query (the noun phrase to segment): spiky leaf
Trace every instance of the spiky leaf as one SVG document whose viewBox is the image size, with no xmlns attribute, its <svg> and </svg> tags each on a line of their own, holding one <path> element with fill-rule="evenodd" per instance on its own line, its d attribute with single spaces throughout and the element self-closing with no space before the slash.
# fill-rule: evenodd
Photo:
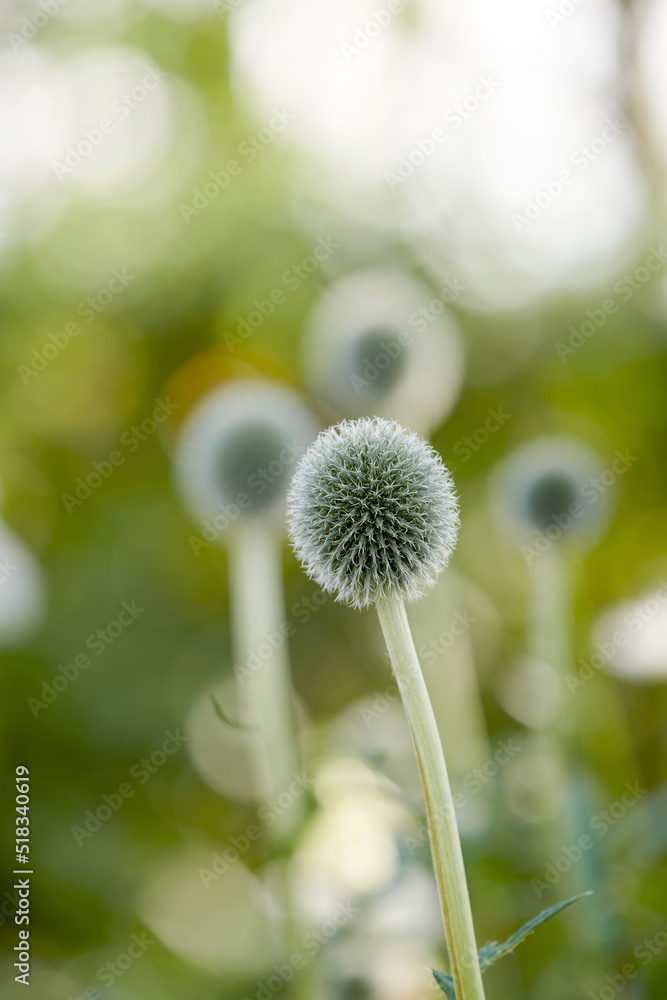
<svg viewBox="0 0 667 1000">
<path fill-rule="evenodd" d="M 431 970 L 438 984 L 449 1000 L 457 1000 L 454 985 L 454 981 L 452 975 L 441 973 L 435 970 Z"/>
<path fill-rule="evenodd" d="M 546 909 L 523 925 L 502 944 L 495 942 L 487 943 L 481 950 L 479 954 L 480 967 L 483 971 L 502 957 L 511 953 L 530 935 L 540 926 L 585 896 L 592 895 L 592 892 L 585 892 Z"/>
<path fill-rule="evenodd" d="M 503 944 L 492 942 L 486 944 L 479 953 L 479 962 L 481 971 L 483 972 L 502 957 L 511 953 L 530 935 L 541 925 L 582 898 L 593 894 L 588 891 L 546 909 L 526 923 L 509 937 Z M 453 976 L 431 970 L 438 984 L 449 1000 L 457 1000 L 454 985 Z"/>
</svg>

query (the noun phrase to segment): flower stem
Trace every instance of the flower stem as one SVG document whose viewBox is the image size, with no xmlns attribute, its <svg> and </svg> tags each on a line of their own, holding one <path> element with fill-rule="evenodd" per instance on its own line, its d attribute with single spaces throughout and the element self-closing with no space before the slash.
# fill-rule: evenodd
<svg viewBox="0 0 667 1000">
<path fill-rule="evenodd" d="M 413 640 L 403 601 L 399 597 L 378 601 L 377 608 L 381 625 L 413 738 L 423 787 L 434 868 L 441 904 L 446 937 L 457 1000 L 485 1000 L 477 952 L 472 915 L 453 801 L 443 752 L 434 715 Z"/>
<path fill-rule="evenodd" d="M 239 698 L 253 735 L 252 743 L 254 776 L 258 795 L 273 799 L 285 792 L 302 769 L 292 705 L 291 673 L 285 630 L 286 621 L 282 569 L 281 533 L 273 523 L 258 519 L 237 522 L 228 544 L 229 584 L 235 660 L 240 669 L 238 680 Z M 265 867 L 265 877 L 280 903 L 279 946 L 288 954 L 297 950 L 302 934 L 295 911 L 289 860 L 278 856 L 274 864 Z M 271 839 L 279 855 L 285 854 L 305 812 L 303 797 L 295 797 L 289 808 L 282 811 L 273 824 L 265 826 L 265 835 Z M 294 997 L 302 995 L 302 980 L 298 979 L 292 987 Z"/>
<path fill-rule="evenodd" d="M 238 686 L 248 723 L 254 731 L 254 762 L 259 793 L 272 798 L 285 792 L 301 769 L 292 704 L 292 692 L 289 658 L 285 630 L 286 620 L 282 574 L 281 538 L 274 524 L 257 520 L 237 524 L 229 545 L 230 593 L 236 664 L 240 667 Z M 303 802 L 297 798 L 290 808 L 284 811 L 270 830 L 278 841 L 289 841 L 303 814 Z"/>
<path fill-rule="evenodd" d="M 418 648 L 424 643 L 440 655 L 446 652 L 449 670 L 434 669 L 431 673 L 429 689 L 449 773 L 454 779 L 463 777 L 491 756 L 488 733 L 481 700 L 478 676 L 466 613 L 462 630 L 454 622 L 463 610 L 461 582 L 454 570 L 450 569 L 443 576 L 435 589 L 414 605 L 410 616 L 413 635 Z M 433 635 L 441 632 L 443 620 L 450 621 L 449 630 L 440 634 L 440 641 L 433 642 Z"/>
<path fill-rule="evenodd" d="M 530 569 L 529 588 L 529 653 L 551 665 L 561 678 L 570 670 L 572 658 L 572 593 L 571 568 L 567 555 L 555 545 L 534 561 Z"/>
</svg>

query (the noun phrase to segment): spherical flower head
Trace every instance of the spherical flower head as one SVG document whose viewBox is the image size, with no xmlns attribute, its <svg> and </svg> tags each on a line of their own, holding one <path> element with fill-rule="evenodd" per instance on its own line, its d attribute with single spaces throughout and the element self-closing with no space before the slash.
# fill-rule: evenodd
<svg viewBox="0 0 667 1000">
<path fill-rule="evenodd" d="M 175 458 L 176 479 L 181 495 L 196 520 L 227 523 L 236 517 L 284 516 L 284 504 L 288 485 L 298 460 L 314 437 L 316 429 L 310 414 L 296 394 L 288 388 L 259 380 L 244 380 L 220 387 L 207 394 L 197 405 L 189 416 L 181 433 Z"/>
<path fill-rule="evenodd" d="M 337 280 L 322 293 L 308 317 L 304 338 L 304 364 L 307 381 L 322 402 L 336 418 L 356 418 L 373 415 L 397 420 L 424 434 L 439 426 L 451 411 L 459 397 L 464 375 L 464 353 L 462 341 L 454 322 L 432 290 L 409 272 L 396 268 L 352 271 Z"/>
<path fill-rule="evenodd" d="M 344 422 L 323 432 L 300 461 L 290 487 L 288 498 L 288 520 L 291 543 L 307 574 L 336 599 L 362 609 L 392 596 L 413 600 L 434 584 L 441 571 L 446 567 L 458 536 L 458 504 L 450 474 L 431 445 L 396 423 L 375 417 Z"/>
<path fill-rule="evenodd" d="M 611 492 L 597 481 L 605 469 L 602 459 L 589 445 L 577 438 L 566 435 L 550 435 L 531 440 L 519 448 L 502 463 L 495 477 L 495 510 L 500 523 L 518 537 L 525 538 L 539 533 L 554 541 L 577 541 L 579 545 L 589 545 L 597 539 L 607 526 L 613 508 Z"/>
</svg>

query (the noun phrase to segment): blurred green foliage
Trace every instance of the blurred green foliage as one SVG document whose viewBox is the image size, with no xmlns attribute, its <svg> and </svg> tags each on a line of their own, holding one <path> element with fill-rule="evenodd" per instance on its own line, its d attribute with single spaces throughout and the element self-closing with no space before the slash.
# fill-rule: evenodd
<svg viewBox="0 0 667 1000">
<path fill-rule="evenodd" d="M 223 336 L 282 280 L 280 275 L 310 254 L 316 239 L 293 221 L 288 183 L 295 154 L 285 145 L 273 145 L 187 225 L 179 209 L 260 125 L 243 112 L 228 83 L 226 29 L 220 18 L 180 24 L 136 7 L 113 41 L 138 48 L 197 92 L 204 121 L 203 156 L 164 199 L 141 191 L 117 202 L 75 191 L 58 221 L 42 234 L 6 247 L 2 258 L 0 456 L 4 519 L 38 558 L 46 577 L 47 617 L 24 646 L 0 654 L 2 750 L 5 778 L 1 816 L 3 889 L 12 894 L 13 772 L 18 763 L 30 766 L 33 882 L 30 932 L 40 999 L 77 997 L 93 984 L 108 998 L 223 1000 L 255 995 L 260 975 L 218 977 L 189 964 L 159 943 L 106 993 L 94 971 L 145 927 L 137 915 L 136 898 L 155 862 L 191 841 L 223 845 L 254 821 L 255 807 L 219 796 L 201 780 L 184 749 L 173 755 L 95 835 L 77 845 L 71 831 L 176 730 L 199 692 L 232 669 L 225 552 L 211 546 L 196 557 L 188 540 L 193 528 L 174 491 L 169 458 L 179 423 L 202 390 L 238 372 L 258 371 L 303 389 L 300 347 L 305 318 L 330 275 L 360 264 L 397 263 L 420 272 L 407 247 L 389 239 L 364 255 L 343 226 L 334 232 L 342 247 L 334 265 L 304 280 L 244 346 L 230 352 Z M 648 290 L 623 303 L 602 329 L 563 364 L 554 348 L 609 292 L 598 287 L 503 317 L 452 306 L 469 354 L 469 380 L 451 417 L 433 436 L 460 489 L 463 529 L 455 569 L 480 594 L 489 620 L 471 629 L 491 747 L 511 734 L 524 746 L 537 737 L 505 712 L 496 698 L 499 680 L 526 649 L 526 614 L 530 585 L 517 549 L 501 537 L 489 513 L 488 476 L 512 447 L 535 434 L 558 430 L 586 436 L 608 458 L 629 448 L 638 461 L 618 484 L 618 509 L 605 540 L 574 566 L 575 659 L 590 656 L 592 619 L 609 603 L 633 598 L 667 572 L 667 407 L 665 320 L 646 308 Z M 515 808 L 503 773 L 483 794 L 493 819 L 464 840 L 479 941 L 504 937 L 532 914 L 579 889 L 580 876 L 597 894 L 585 910 L 551 924 L 488 978 L 488 997 L 606 997 L 607 980 L 631 962 L 641 971 L 613 994 L 659 1000 L 667 990 L 664 947 L 648 962 L 634 949 L 666 928 L 666 686 L 625 684 L 600 671 L 576 697 L 567 698 L 568 814 L 575 818 L 566 844 L 555 813 L 540 821 Z M 291 646 L 295 688 L 310 717 L 314 760 L 341 712 L 392 683 L 374 619 L 328 603 L 295 633 Z M 637 780 L 647 791 L 639 806 L 597 843 L 580 869 L 539 900 L 530 883 L 589 827 L 590 820 Z M 54 18 L 38 42 L 60 53 L 108 44 L 108 24 L 73 25 Z M 135 277 L 89 325 L 76 310 L 122 267 Z M 475 374 L 511 357 L 516 330 L 538 331 L 535 348 L 500 381 L 475 380 Z M 69 513 L 62 497 L 118 449 L 123 462 Z M 27 381 L 18 369 L 73 320 L 84 329 Z M 91 654 L 88 638 L 117 619 L 124 601 L 145 609 L 101 655 Z M 43 699 L 44 686 L 86 652 L 92 664 L 50 704 L 31 712 L 29 699 Z M 462 442 L 499 406 L 510 416 L 499 432 L 469 454 Z M 285 549 L 287 608 L 293 608 L 314 590 Z M 134 431 L 167 398 L 176 405 L 175 415 L 141 440 Z M 266 845 L 259 840 L 243 859 L 253 871 L 266 862 Z M 10 965 L 16 931 L 5 908 L 4 951 Z M 2 996 L 16 996 L 5 968 Z M 48 969 L 70 976 L 58 984 Z M 417 856 L 428 869 L 426 847 Z"/>
</svg>

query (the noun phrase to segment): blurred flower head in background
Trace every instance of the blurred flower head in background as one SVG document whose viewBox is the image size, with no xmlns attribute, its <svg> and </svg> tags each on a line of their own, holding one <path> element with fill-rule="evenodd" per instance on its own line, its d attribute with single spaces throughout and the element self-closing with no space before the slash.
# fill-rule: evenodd
<svg viewBox="0 0 667 1000">
<path fill-rule="evenodd" d="M 314 391 L 336 418 L 372 415 L 393 419 L 418 432 L 427 433 L 440 425 L 455 405 L 462 387 L 464 360 L 461 338 L 444 302 L 433 295 L 425 284 L 406 272 L 397 269 L 353 271 L 335 282 L 324 292 L 308 317 L 303 343 L 306 378 Z"/>
<path fill-rule="evenodd" d="M 119 208 L 139 207 L 144 211 L 172 197 L 197 162 L 202 151 L 205 129 L 196 92 L 183 80 L 163 69 L 146 50 L 114 44 L 72 52 L 27 44 L 13 54 L 0 57 L 0 122 L 8 145 L 0 166 L 3 194 L 0 204 L 0 227 L 9 229 L 12 241 L 39 243 L 62 223 L 68 209 L 79 199 L 100 199 Z M 144 232 L 144 245 L 150 242 L 150 233 Z"/>
<path fill-rule="evenodd" d="M 299 457 L 313 438 L 316 430 L 314 420 L 295 392 L 281 385 L 258 381 L 240 381 L 222 387 L 206 395 L 189 416 L 181 433 L 175 457 L 175 473 L 178 489 L 193 517 L 199 521 L 214 521 L 221 514 L 231 517 L 281 517 L 288 485 Z"/>
<path fill-rule="evenodd" d="M 625 601 L 603 611 L 595 622 L 592 631 L 596 657 L 602 657 L 606 662 L 609 672 L 629 683 L 642 684 L 664 683 L 667 676 L 667 583 L 663 578 L 652 589 L 648 589 L 634 601 Z"/>
<path fill-rule="evenodd" d="M 567 435 L 551 435 L 528 441 L 505 459 L 492 479 L 494 510 L 500 528 L 520 539 L 543 536 L 549 541 L 570 541 L 584 547 L 592 547 L 605 532 L 614 510 L 614 483 L 627 467 L 607 469 L 601 456 L 583 441 Z"/>
</svg>

